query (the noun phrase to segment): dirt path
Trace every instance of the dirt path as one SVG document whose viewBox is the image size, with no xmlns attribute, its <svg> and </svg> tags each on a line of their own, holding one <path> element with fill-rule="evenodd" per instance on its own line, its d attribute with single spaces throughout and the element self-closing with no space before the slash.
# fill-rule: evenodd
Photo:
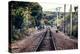
<svg viewBox="0 0 80 54">
<path fill-rule="evenodd" d="M 43 31 L 38 31 L 33 34 L 32 36 L 26 37 L 24 39 L 11 44 L 11 48 L 10 46 L 12 52 L 26 52 L 33 51 L 33 49 L 39 40 L 42 35 L 46 30 L 41 30 Z"/>
<path fill-rule="evenodd" d="M 72 49 L 77 49 L 78 47 L 78 40 L 72 39 L 68 36 L 67 37 L 64 33 L 60 32 L 56 33 L 56 31 L 52 29 L 51 29 L 53 37 L 55 40 L 56 45 L 56 49 L 59 50 Z"/>
</svg>

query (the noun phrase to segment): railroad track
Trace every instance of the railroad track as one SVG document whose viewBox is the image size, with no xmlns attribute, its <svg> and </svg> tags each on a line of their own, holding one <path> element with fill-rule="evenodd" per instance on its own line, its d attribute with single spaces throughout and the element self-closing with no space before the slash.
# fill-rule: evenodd
<svg viewBox="0 0 80 54">
<path fill-rule="evenodd" d="M 12 48 L 13 51 L 12 52 L 36 52 L 36 51 L 51 51 L 52 50 L 68 49 L 69 48 L 69 49 L 73 49 L 74 48 L 77 49 L 77 42 L 73 42 L 73 41 L 71 41 L 69 38 L 70 41 L 68 46 L 67 45 L 65 45 L 67 43 L 66 41 L 69 41 L 66 39 L 65 38 L 64 39 L 62 38 L 58 40 L 57 38 L 59 38 L 60 36 L 57 36 L 56 33 L 53 33 L 53 31 L 49 29 L 45 30 L 34 35 L 32 38 L 29 39 L 29 40 L 26 40 L 26 42 L 23 42 L 23 45 L 21 41 L 21 45 L 19 45 L 19 47 L 16 48 Z M 27 42 L 27 41 L 30 41 L 30 42 Z M 66 48 L 65 48 L 65 46 L 67 46 Z M 54 37 L 55 35 L 56 37 Z M 62 35 L 61 37 L 63 37 Z M 62 43 L 62 41 L 64 42 Z M 65 43 L 64 45 L 63 43 Z M 14 46 L 16 46 L 15 44 Z M 58 42 L 59 41 L 59 42 Z M 64 47 L 63 46 L 64 46 Z M 69 48 L 70 47 L 70 48 Z"/>
<path fill-rule="evenodd" d="M 50 51 L 48 50 L 52 51 L 50 50 L 56 50 L 55 39 L 51 37 L 53 36 L 51 31 L 52 30 L 48 29 L 46 31 L 39 33 L 41 34 L 36 35 L 36 37 L 34 38 L 32 43 L 30 45 L 32 46 L 30 48 L 26 48 L 26 47 L 19 50 L 18 52 L 28 52 L 41 51 Z"/>
<path fill-rule="evenodd" d="M 41 38 L 36 47 L 36 49 L 35 47 L 33 51 L 45 51 L 49 50 L 47 51 L 52 50 L 56 50 L 56 47 L 54 42 L 56 42 L 52 39 L 52 35 L 50 29 L 46 29 L 48 30 L 44 33 L 46 34 L 43 34 L 42 38 Z"/>
</svg>

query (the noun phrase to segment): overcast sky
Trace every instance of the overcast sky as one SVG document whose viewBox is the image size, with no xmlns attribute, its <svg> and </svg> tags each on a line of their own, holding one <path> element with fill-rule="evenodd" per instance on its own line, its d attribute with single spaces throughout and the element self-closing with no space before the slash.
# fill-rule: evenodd
<svg viewBox="0 0 80 54">
<path fill-rule="evenodd" d="M 57 6 L 58 7 L 61 7 L 60 11 L 63 12 L 64 10 L 64 5 L 62 4 L 56 4 L 52 2 L 38 2 L 42 7 L 44 12 L 45 11 L 56 11 Z M 69 12 L 70 6 L 70 4 L 66 4 L 66 12 Z M 72 11 L 74 11 L 74 6 L 77 6 L 72 4 Z"/>
</svg>

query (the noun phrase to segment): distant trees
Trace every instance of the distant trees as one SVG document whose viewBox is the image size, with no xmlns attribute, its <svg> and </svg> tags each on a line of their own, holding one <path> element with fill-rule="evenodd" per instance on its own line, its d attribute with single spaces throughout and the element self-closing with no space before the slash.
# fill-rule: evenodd
<svg viewBox="0 0 80 54">
<path fill-rule="evenodd" d="M 36 27 L 40 26 L 41 22 L 40 24 L 40 21 L 42 17 L 42 7 L 37 3 L 33 3 L 34 5 L 33 4 L 31 11 L 32 9 L 32 14 L 30 15 L 34 16 L 35 22 L 35 26 L 38 26 Z"/>
</svg>

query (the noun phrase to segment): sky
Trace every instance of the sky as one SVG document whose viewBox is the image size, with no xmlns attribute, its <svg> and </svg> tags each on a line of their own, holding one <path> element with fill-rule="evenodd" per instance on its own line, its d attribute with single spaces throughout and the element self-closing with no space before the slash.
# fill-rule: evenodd
<svg viewBox="0 0 80 54">
<path fill-rule="evenodd" d="M 52 12 L 56 11 L 57 6 L 58 7 L 62 7 L 60 9 L 60 12 L 63 12 L 64 10 L 64 4 L 58 4 L 51 2 L 38 2 L 42 7 L 44 12 L 45 11 L 54 11 Z M 66 12 L 69 12 L 70 8 L 70 4 L 66 4 Z M 72 3 L 72 11 L 74 11 L 74 6 L 78 6 L 77 5 L 73 5 Z"/>
</svg>

